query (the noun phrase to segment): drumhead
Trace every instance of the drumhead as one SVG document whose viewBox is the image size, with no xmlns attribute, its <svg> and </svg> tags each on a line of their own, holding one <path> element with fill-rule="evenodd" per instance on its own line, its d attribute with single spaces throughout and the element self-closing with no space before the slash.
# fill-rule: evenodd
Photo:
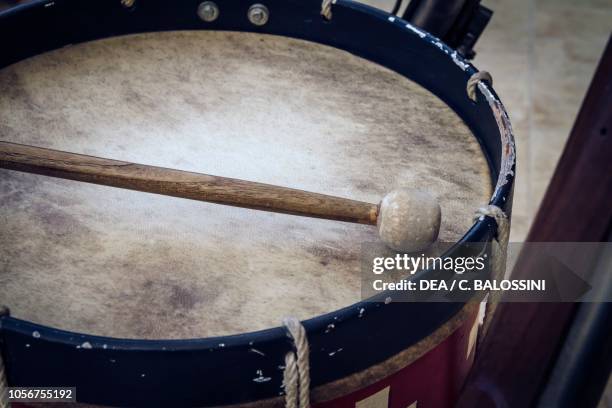
<svg viewBox="0 0 612 408">
<path fill-rule="evenodd" d="M 438 198 L 442 208 L 441 242 L 456 242 L 472 224 L 473 209 L 489 201 L 492 192 L 491 177 L 481 146 L 461 119 L 433 94 L 401 75 L 344 51 L 300 40 L 261 34 L 185 31 L 124 36 L 76 45 L 34 57 L 0 70 L 0 132 L 3 140 L 134 162 L 262 182 L 378 203 L 385 193 L 399 186 L 423 189 Z M 303 320 L 353 304 L 360 299 L 360 255 L 363 242 L 378 242 L 374 227 L 254 211 L 135 192 L 2 170 L 0 188 L 3 224 L 0 239 L 0 303 L 8 305 L 15 317 L 64 329 L 114 337 L 139 338 L 191 338 L 233 334 L 277 326 L 282 316 L 291 315 Z"/>
</svg>

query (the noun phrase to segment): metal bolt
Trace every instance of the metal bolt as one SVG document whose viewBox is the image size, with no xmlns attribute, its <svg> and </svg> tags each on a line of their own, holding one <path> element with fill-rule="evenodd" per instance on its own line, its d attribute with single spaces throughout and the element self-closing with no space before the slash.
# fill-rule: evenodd
<svg viewBox="0 0 612 408">
<path fill-rule="evenodd" d="M 121 0 L 121 4 L 126 8 L 130 8 L 134 6 L 135 2 L 135 0 Z"/>
<path fill-rule="evenodd" d="M 211 22 L 215 21 L 218 17 L 220 12 L 217 4 L 212 1 L 206 1 L 201 3 L 198 7 L 197 12 L 198 16 L 205 22 Z"/>
<path fill-rule="evenodd" d="M 269 18 L 269 10 L 265 5 L 261 4 L 253 4 L 249 9 L 247 14 L 249 21 L 253 24 L 257 26 L 263 26 L 268 22 Z"/>
</svg>

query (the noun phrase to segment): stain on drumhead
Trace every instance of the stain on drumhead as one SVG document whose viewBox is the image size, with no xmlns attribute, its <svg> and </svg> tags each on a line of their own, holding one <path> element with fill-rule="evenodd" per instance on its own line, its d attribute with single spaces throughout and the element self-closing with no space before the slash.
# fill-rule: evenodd
<svg viewBox="0 0 612 408">
<path fill-rule="evenodd" d="M 167 32 L 116 38 L 72 46 L 25 60 L 0 71 L 0 131 L 4 140 L 124 160 L 275 184 L 373 202 L 395 187 L 423 188 L 439 199 L 443 214 L 441 240 L 454 242 L 470 228 L 473 209 L 487 202 L 491 193 L 490 175 L 479 145 L 463 122 L 435 96 L 402 76 L 343 51 L 299 40 L 256 34 L 217 32 Z M 0 235 L 0 303 L 7 303 L 15 316 L 65 329 L 119 337 L 152 338 L 186 338 L 230 334 L 276 326 L 286 314 L 305 319 L 341 308 L 359 300 L 361 243 L 378 240 L 375 227 L 251 211 L 0 170 L 0 200 L 4 222 Z"/>
</svg>

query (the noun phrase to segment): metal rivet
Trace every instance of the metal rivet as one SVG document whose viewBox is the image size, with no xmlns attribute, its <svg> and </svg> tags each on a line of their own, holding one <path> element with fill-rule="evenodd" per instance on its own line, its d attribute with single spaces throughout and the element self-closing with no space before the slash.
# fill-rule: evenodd
<svg viewBox="0 0 612 408">
<path fill-rule="evenodd" d="M 124 7 L 129 8 L 133 7 L 135 3 L 135 0 L 121 0 L 121 3 Z"/>
<path fill-rule="evenodd" d="M 197 12 L 198 16 L 205 22 L 212 22 L 216 20 L 219 16 L 219 9 L 216 3 L 212 1 L 206 1 L 201 3 L 198 7 Z"/>
<path fill-rule="evenodd" d="M 257 26 L 263 26 L 268 22 L 269 18 L 269 10 L 265 5 L 261 4 L 253 4 L 249 9 L 247 14 L 249 21 L 253 24 Z"/>
</svg>

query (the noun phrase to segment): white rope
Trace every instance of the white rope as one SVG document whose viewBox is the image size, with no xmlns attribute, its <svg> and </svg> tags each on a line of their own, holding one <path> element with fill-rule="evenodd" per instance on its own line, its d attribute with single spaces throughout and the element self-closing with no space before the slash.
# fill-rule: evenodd
<svg viewBox="0 0 612 408">
<path fill-rule="evenodd" d="M 336 0 L 323 0 L 322 2 L 321 9 L 321 13 L 320 13 L 325 19 L 330 20 L 332 19 L 332 5 L 333 3 L 334 5 Z"/>
<path fill-rule="evenodd" d="M 10 408 L 10 403 L 8 399 L 8 381 L 6 376 L 6 372 L 4 364 L 1 353 L 0 354 L 0 408 Z M 5 316 L 9 314 L 9 308 L 3 305 L 0 305 L 0 317 Z"/>
<path fill-rule="evenodd" d="M 8 386 L 6 378 L 5 370 L 2 358 L 0 354 L 0 408 L 9 408 L 10 404 L 8 398 Z"/>
<path fill-rule="evenodd" d="M 474 221 L 482 220 L 482 217 L 488 216 L 495 219 L 497 226 L 497 234 L 493 242 L 498 244 L 493 246 L 493 250 L 501 251 L 505 254 L 507 247 L 509 236 L 510 225 L 508 217 L 506 215 L 500 207 L 492 205 L 488 205 L 479 208 L 475 213 Z M 504 265 L 505 265 L 505 258 L 499 257 L 493 260 L 493 273 L 501 273 Z"/>
<path fill-rule="evenodd" d="M 284 318 L 283 324 L 287 330 L 288 336 L 292 338 L 295 350 L 289 351 L 285 357 L 285 367 L 283 375 L 283 384 L 285 391 L 285 404 L 286 408 L 310 408 L 310 384 L 309 361 L 309 347 L 305 329 L 301 323 L 296 318 Z"/>
<path fill-rule="evenodd" d="M 507 251 L 510 228 L 510 223 L 508 218 L 501 208 L 493 205 L 488 205 L 478 209 L 475 214 L 474 220 L 480 220 L 486 216 L 494 218 L 497 225 L 497 235 L 491 244 L 491 278 L 495 280 L 503 279 L 506 271 L 506 265 Z M 482 339 L 488 330 L 491 320 L 501 296 L 501 292 L 494 292 L 489 294 L 486 305 L 484 321 L 480 331 L 479 339 Z"/>
<path fill-rule="evenodd" d="M 288 352 L 285 357 L 285 369 L 283 375 L 283 384 L 285 392 L 285 408 L 298 408 L 298 380 L 297 361 L 294 352 Z"/>
<path fill-rule="evenodd" d="M 479 81 L 483 81 L 489 83 L 487 84 L 492 85 L 493 81 L 491 74 L 486 71 L 479 71 L 471 76 L 467 82 L 466 90 L 469 98 L 475 102 L 477 101 L 476 90 Z"/>
</svg>

